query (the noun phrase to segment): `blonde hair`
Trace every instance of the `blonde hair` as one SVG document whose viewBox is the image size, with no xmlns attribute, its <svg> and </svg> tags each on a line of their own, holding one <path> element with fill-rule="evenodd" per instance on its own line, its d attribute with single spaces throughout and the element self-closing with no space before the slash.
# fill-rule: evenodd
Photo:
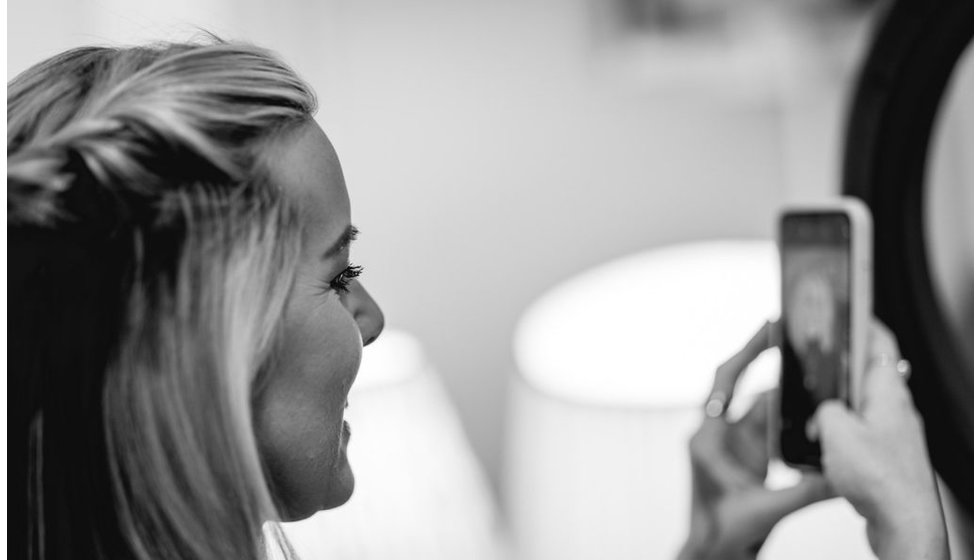
<svg viewBox="0 0 980 560">
<path fill-rule="evenodd" d="M 8 84 L 8 231 L 11 235 L 9 298 L 12 302 L 10 366 L 15 439 L 26 458 L 22 499 L 29 526 L 24 535 L 11 536 L 31 557 L 264 558 L 263 522 L 278 519 L 252 428 L 251 400 L 256 379 L 272 355 L 278 326 L 298 262 L 300 238 L 295 210 L 270 180 L 261 158 L 262 149 L 286 130 L 308 120 L 316 108 L 312 90 L 272 53 L 253 46 L 218 42 L 211 44 L 166 44 L 134 48 L 81 48 L 58 55 L 31 68 Z"/>
</svg>

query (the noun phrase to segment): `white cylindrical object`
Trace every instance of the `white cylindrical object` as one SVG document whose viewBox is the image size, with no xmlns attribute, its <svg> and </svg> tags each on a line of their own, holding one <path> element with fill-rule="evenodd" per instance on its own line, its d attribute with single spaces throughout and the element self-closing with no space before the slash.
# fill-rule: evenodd
<svg viewBox="0 0 980 560">
<path fill-rule="evenodd" d="M 514 387 L 505 488 L 515 547 L 520 559 L 546 559 L 581 560 L 607 558 L 625 560 L 670 558 L 678 551 L 688 527 L 690 465 L 684 451 L 688 435 L 696 428 L 700 416 L 690 408 L 656 409 L 586 405 L 558 399 L 523 384 Z"/>
</svg>

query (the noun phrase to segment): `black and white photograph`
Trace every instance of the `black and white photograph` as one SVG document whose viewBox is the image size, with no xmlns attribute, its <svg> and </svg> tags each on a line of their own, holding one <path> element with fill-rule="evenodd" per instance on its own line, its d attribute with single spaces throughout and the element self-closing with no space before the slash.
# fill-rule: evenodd
<svg viewBox="0 0 980 560">
<path fill-rule="evenodd" d="M 171 0 L 11 0 L 7 1 L 7 558 L 41 560 L 970 560 L 974 557 L 974 4 L 961 0 Z"/>
</svg>

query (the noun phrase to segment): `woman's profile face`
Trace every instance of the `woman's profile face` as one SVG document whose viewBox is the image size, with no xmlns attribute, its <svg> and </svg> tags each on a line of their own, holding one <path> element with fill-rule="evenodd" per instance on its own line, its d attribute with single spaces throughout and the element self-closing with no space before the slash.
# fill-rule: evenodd
<svg viewBox="0 0 980 560">
<path fill-rule="evenodd" d="M 341 505 L 350 498 L 355 483 L 346 452 L 350 431 L 343 418 L 347 397 L 360 363 L 362 346 L 374 341 L 383 327 L 382 312 L 358 281 L 347 279 L 347 292 L 343 290 L 352 234 L 349 199 L 338 158 L 326 135 L 312 120 L 273 145 L 267 160 L 272 181 L 286 192 L 302 210 L 303 242 L 301 262 L 287 306 L 276 361 L 255 398 L 254 421 L 260 451 L 268 470 L 271 485 L 285 520 L 303 519 L 318 511 Z"/>
</svg>

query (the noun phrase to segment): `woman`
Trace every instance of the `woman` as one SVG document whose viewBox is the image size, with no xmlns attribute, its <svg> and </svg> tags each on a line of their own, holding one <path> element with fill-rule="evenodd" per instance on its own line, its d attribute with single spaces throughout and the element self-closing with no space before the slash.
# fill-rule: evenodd
<svg viewBox="0 0 980 560">
<path fill-rule="evenodd" d="M 170 45 L 132 49 L 77 49 L 41 63 L 15 79 L 8 87 L 9 356 L 11 485 L 15 514 L 28 527 L 12 531 L 12 557 L 77 558 L 263 558 L 263 521 L 302 518 L 347 501 L 354 480 L 345 453 L 349 432 L 342 415 L 363 347 L 377 337 L 384 323 L 380 310 L 356 279 L 361 269 L 347 262 L 354 235 L 346 190 L 333 147 L 311 118 L 316 104 L 311 89 L 269 52 L 240 45 Z"/>
<path fill-rule="evenodd" d="M 349 263 L 350 244 L 356 236 L 343 177 L 333 147 L 311 117 L 316 104 L 311 89 L 271 53 L 254 47 L 220 42 L 208 45 L 165 45 L 128 49 L 83 48 L 63 53 L 26 71 L 8 85 L 8 362 L 11 513 L 11 557 L 45 558 L 263 558 L 268 541 L 291 553 L 275 526 L 264 536 L 264 522 L 299 519 L 346 502 L 354 486 L 346 454 L 349 430 L 342 416 L 363 347 L 382 332 L 383 315 L 356 278 L 361 269 Z M 757 465 L 759 436 L 750 417 L 734 425 L 713 413 L 692 443 L 696 482 L 691 541 L 681 555 L 696 558 L 740 557 L 753 552 L 780 516 L 826 495 L 822 480 L 774 495 L 760 488 Z M 838 427 L 860 419 L 828 406 L 821 417 L 829 481 L 875 523 L 883 519 L 881 538 L 891 544 L 910 522 L 880 513 L 908 502 L 893 500 L 895 485 L 868 492 L 861 485 L 894 447 L 904 451 L 914 467 L 897 480 L 923 492 L 917 506 L 934 499 L 923 479 L 931 477 L 914 414 L 881 400 L 883 409 L 919 434 L 914 442 L 875 437 L 875 420 L 859 436 Z M 757 339 L 720 371 L 715 401 L 727 402 L 739 370 L 766 345 Z M 860 462 L 836 451 L 863 437 L 882 447 Z"/>
</svg>

